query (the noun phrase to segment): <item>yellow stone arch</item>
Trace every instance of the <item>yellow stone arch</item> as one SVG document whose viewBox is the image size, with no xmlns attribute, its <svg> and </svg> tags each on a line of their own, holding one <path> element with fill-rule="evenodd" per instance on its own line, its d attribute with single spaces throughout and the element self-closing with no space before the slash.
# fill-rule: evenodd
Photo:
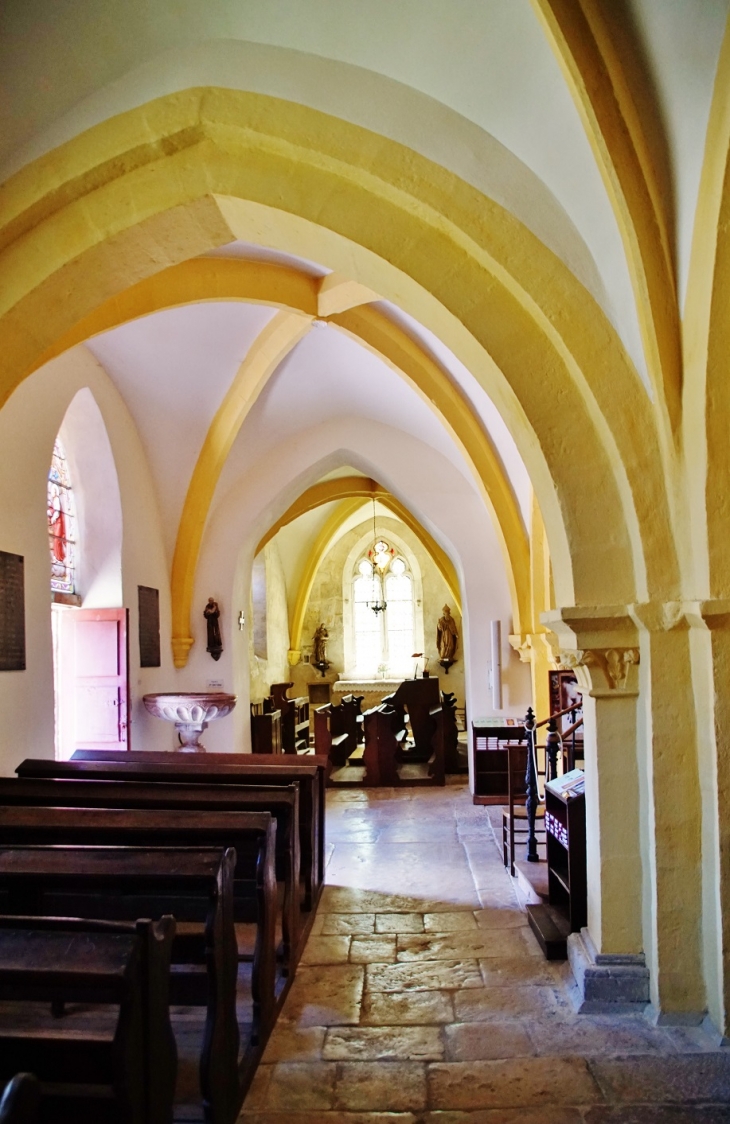
<svg viewBox="0 0 730 1124">
<path fill-rule="evenodd" d="M 694 457 L 690 464 L 690 518 L 697 532 L 691 542 L 700 558 L 696 580 L 710 597 L 730 598 L 730 560 L 727 549 L 728 499 L 730 484 L 730 450 L 728 440 L 728 419 L 730 415 L 730 381 L 727 376 L 730 353 L 730 144 L 730 25 L 726 31 L 718 63 L 707 133 L 690 262 L 685 313 L 685 348 L 686 386 L 684 408 L 685 446 L 696 450 L 707 442 L 707 458 Z"/>
<path fill-rule="evenodd" d="M 410 383 L 437 414 L 463 452 L 493 519 L 503 554 L 512 601 L 514 629 L 519 632 L 533 627 L 529 590 L 529 544 L 518 503 L 492 441 L 460 389 L 451 382 L 442 369 L 404 330 L 374 307 L 341 308 L 345 304 L 363 297 L 376 300 L 375 292 L 352 292 L 352 285 L 339 283 L 339 301 L 333 302 L 332 274 L 320 281 L 289 267 L 239 259 L 198 258 L 158 273 L 98 307 L 55 343 L 45 360 L 82 341 L 118 325 L 165 308 L 205 300 L 239 300 L 270 305 L 302 313 L 289 319 L 291 342 L 278 353 L 280 362 L 302 336 L 301 327 L 316 315 L 370 349 Z M 195 468 L 180 523 L 172 572 L 173 646 L 176 666 L 184 666 L 191 644 L 189 617 L 195 571 L 203 529 L 216 483 L 236 433 L 258 393 L 276 368 L 257 342 L 239 370 L 233 386 L 217 414 Z M 260 378 L 257 372 L 264 354 L 266 378 Z M 274 329 L 270 327 L 261 335 L 266 341 Z M 239 389 L 246 386 L 244 407 Z M 327 305 L 340 310 L 325 315 Z"/>
<path fill-rule="evenodd" d="M 642 121 L 625 76 L 620 55 L 612 41 L 610 29 L 596 0 L 532 0 L 532 5 L 541 22 L 563 72 L 568 87 L 580 115 L 617 220 L 631 276 L 649 374 L 662 421 L 662 432 L 679 437 L 681 410 L 682 371 L 681 338 L 670 221 L 666 196 L 658 181 L 655 164 L 644 133 Z"/>
<path fill-rule="evenodd" d="M 659 464 L 657 425 L 651 405 L 613 328 L 593 299 L 559 259 L 507 211 L 452 174 L 401 145 L 301 105 L 238 91 L 207 89 L 178 92 L 100 124 L 24 168 L 6 184 L 0 215 L 1 268 L 0 321 L 5 345 L 0 356 L 0 394 L 5 397 L 63 335 L 99 305 L 152 274 L 240 237 L 322 262 L 398 304 L 433 329 L 481 381 L 514 435 L 534 484 L 549 536 L 558 603 L 619 603 L 677 590 L 677 571 L 667 496 Z M 631 415 L 623 408 L 630 395 Z"/>
<path fill-rule="evenodd" d="M 462 614 L 460 586 L 454 566 L 446 553 L 423 526 L 397 498 L 370 477 L 352 476 L 322 481 L 307 489 L 272 526 L 260 541 L 256 549 L 257 554 L 272 539 L 281 528 L 300 516 L 327 503 L 340 500 L 338 508 L 334 511 L 318 536 L 310 552 L 306 568 L 299 585 L 290 624 L 290 650 L 296 651 L 300 649 L 304 615 L 316 573 L 335 536 L 345 521 L 361 506 L 364 500 L 376 500 L 385 506 L 412 531 L 432 558 L 447 585 L 458 612 Z"/>
</svg>

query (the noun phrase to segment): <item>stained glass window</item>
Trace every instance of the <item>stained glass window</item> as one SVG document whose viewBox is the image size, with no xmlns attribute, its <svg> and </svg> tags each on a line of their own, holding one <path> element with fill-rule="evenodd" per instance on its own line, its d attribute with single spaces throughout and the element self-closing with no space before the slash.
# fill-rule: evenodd
<svg viewBox="0 0 730 1124">
<path fill-rule="evenodd" d="M 72 486 L 65 452 L 61 442 L 58 438 L 54 445 L 51 466 L 48 477 L 47 512 L 51 569 L 51 589 L 52 593 L 75 594 L 75 575 L 77 540 L 76 513 Z"/>
</svg>

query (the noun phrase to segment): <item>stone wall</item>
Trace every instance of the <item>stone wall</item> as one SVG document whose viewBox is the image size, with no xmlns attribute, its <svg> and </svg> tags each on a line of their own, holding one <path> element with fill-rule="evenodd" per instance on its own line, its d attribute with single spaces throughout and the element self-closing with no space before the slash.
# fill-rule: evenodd
<svg viewBox="0 0 730 1124">
<path fill-rule="evenodd" d="M 421 585 L 420 607 L 423 620 L 423 648 L 417 639 L 415 650 L 424 651 L 430 658 L 429 669 L 440 677 L 442 688 L 455 693 L 460 705 L 464 705 L 464 673 L 461 617 L 456 610 L 453 597 L 434 562 L 408 527 L 398 520 L 378 517 L 378 533 L 387 539 L 400 540 L 415 560 L 420 571 Z M 346 666 L 343 601 L 343 572 L 349 556 L 358 543 L 371 529 L 371 524 L 366 520 L 338 540 L 326 555 L 316 575 L 305 614 L 302 643 L 303 660 L 295 667 L 290 669 L 290 677 L 295 685 L 291 694 L 306 694 L 310 683 L 321 679 L 319 672 L 304 661 L 311 653 L 313 632 L 321 621 L 326 623 L 330 636 L 326 652 L 331 663 L 330 676 L 336 671 L 341 678 L 352 669 Z M 444 604 L 450 604 L 460 636 L 456 662 L 447 676 L 439 666 L 436 644 L 436 629 Z M 423 660 L 418 660 L 419 674 L 423 667 Z"/>
</svg>

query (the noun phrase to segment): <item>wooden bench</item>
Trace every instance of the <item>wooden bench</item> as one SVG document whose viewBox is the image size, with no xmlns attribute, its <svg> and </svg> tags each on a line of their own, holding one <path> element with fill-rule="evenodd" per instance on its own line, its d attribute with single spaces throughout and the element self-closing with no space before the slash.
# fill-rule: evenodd
<svg viewBox="0 0 730 1124">
<path fill-rule="evenodd" d="M 340 704 L 343 709 L 345 720 L 345 728 L 351 739 L 351 744 L 355 747 L 363 742 L 364 738 L 362 707 L 364 696 L 356 696 L 352 694 L 342 696 Z"/>
<path fill-rule="evenodd" d="M 309 699 L 305 695 L 292 700 L 288 696 L 288 689 L 294 685 L 290 682 L 271 685 L 270 703 L 264 703 L 281 712 L 281 742 L 283 753 L 293 755 L 305 751 L 309 744 Z"/>
<path fill-rule="evenodd" d="M 0 1100 L 0 1124 L 38 1124 L 38 1109 L 40 1102 L 40 1084 L 33 1074 L 22 1073 L 14 1076 L 12 1080 L 6 1085 Z"/>
<path fill-rule="evenodd" d="M 15 770 L 20 777 L 92 777 L 124 780 L 134 779 L 137 768 L 139 780 L 176 780 L 196 783 L 272 785 L 281 786 L 297 783 L 300 789 L 300 854 L 305 893 L 303 907 L 307 913 L 315 908 L 324 883 L 325 807 L 325 784 L 330 762 L 321 756 L 310 756 L 303 760 L 295 760 L 285 755 L 276 757 L 250 754 L 102 751 L 77 751 L 69 762 L 27 759 Z"/>
<path fill-rule="evenodd" d="M 211 1124 L 234 1124 L 253 1071 L 252 1061 L 244 1054 L 239 1066 L 239 1030 L 236 1007 L 237 949 L 233 917 L 233 884 L 236 856 L 232 849 L 163 848 L 34 846 L 0 848 L 0 907 L 5 913 L 36 917 L 60 915 L 118 920 L 172 913 L 189 916 L 191 899 L 203 902 L 204 932 L 176 933 L 172 961 L 186 965 L 185 971 L 173 971 L 171 978 L 171 1000 L 206 1007 L 205 1028 L 200 1059 L 200 1083 L 205 1119 Z M 201 977 L 197 965 L 203 964 L 207 973 Z"/>
<path fill-rule="evenodd" d="M 342 706 L 337 706 L 330 703 L 316 709 L 314 713 L 314 741 L 316 754 L 327 757 L 333 767 L 339 767 L 345 765 L 350 755 L 356 748 L 357 742 L 351 738 L 347 725 L 346 713 Z"/>
<path fill-rule="evenodd" d="M 60 845 L 142 847 L 216 847 L 223 851 L 233 847 L 236 857 L 233 888 L 233 921 L 255 923 L 256 931 L 253 954 L 239 957 L 253 962 L 251 984 L 253 1013 L 250 1037 L 253 1045 L 269 1033 L 275 1018 L 276 889 L 274 871 L 275 828 L 269 813 L 216 812 L 194 809 L 181 810 L 57 807 L 0 807 L 0 846 Z M 178 895 L 175 915 L 178 921 L 196 922 L 200 910 L 195 898 L 183 902 Z M 195 935 L 195 924 L 182 928 L 174 949 L 176 963 L 180 963 L 184 933 Z"/>
<path fill-rule="evenodd" d="M 428 761 L 433 751 L 432 741 L 433 725 L 430 716 L 431 710 L 440 704 L 439 682 L 436 678 L 404 680 L 398 687 L 394 694 L 383 699 L 381 703 L 390 705 L 397 713 L 403 727 L 406 723 L 405 713 L 407 712 L 414 743 L 413 748 L 406 753 L 404 745 L 400 756 L 416 763 Z"/>
<path fill-rule="evenodd" d="M 398 786 L 400 782 L 396 762 L 396 756 L 406 739 L 406 731 L 399 714 L 392 708 L 385 704 L 364 712 L 365 746 L 363 760 L 366 770 L 365 784 L 369 786 Z"/>
<path fill-rule="evenodd" d="M 139 1124 L 172 1124 L 176 1069 L 176 1049 L 169 1016 L 169 972 L 175 922 L 170 916 L 156 922 L 119 923 L 55 918 L 0 917 L 0 1082 L 20 1070 L 32 1069 L 42 1083 L 41 1118 L 72 1124 L 95 1123 L 100 1120 Z M 95 1005 L 96 1011 L 71 1027 L 48 1013 L 49 1002 L 56 1011 L 66 1002 Z M 112 1020 L 99 1023 L 98 1013 L 112 1005 L 118 1009 Z M 10 1100 L 31 1097 L 17 1091 Z"/>
<path fill-rule="evenodd" d="M 162 781 L 143 783 L 136 781 L 0 778 L 0 807 L 29 806 L 182 810 L 216 812 L 269 812 L 276 821 L 276 875 L 283 884 L 281 920 L 282 932 L 281 962 L 283 974 L 289 975 L 300 953 L 301 915 L 299 808 L 299 790 L 296 784 L 280 787 L 170 783 Z M 231 838 L 226 845 L 237 847 L 236 838 Z M 239 864 L 243 856 L 238 853 Z"/>
</svg>

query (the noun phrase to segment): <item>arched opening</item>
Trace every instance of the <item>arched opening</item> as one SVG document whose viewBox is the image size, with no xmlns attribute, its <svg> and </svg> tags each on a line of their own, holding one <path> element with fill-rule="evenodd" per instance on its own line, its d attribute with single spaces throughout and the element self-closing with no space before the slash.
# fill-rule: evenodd
<svg viewBox="0 0 730 1124">
<path fill-rule="evenodd" d="M 122 606 L 122 512 L 118 479 L 108 434 L 94 396 L 87 387 L 78 391 L 65 413 L 54 447 L 49 473 L 47 514 L 50 549 L 50 580 L 53 653 L 55 749 L 56 759 L 67 759 L 76 749 L 127 746 L 129 698 L 127 612 Z"/>
</svg>

